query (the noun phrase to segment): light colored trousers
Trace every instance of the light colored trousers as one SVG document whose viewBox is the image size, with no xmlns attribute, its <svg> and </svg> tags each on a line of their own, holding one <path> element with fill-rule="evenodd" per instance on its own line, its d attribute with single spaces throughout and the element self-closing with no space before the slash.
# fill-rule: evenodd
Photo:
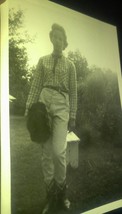
<svg viewBox="0 0 122 214">
<path fill-rule="evenodd" d="M 60 185 L 64 183 L 66 179 L 66 150 L 67 144 L 66 140 L 68 123 L 69 119 L 69 95 L 66 93 L 62 92 L 61 94 L 55 90 L 47 88 L 43 88 L 43 89 L 40 96 L 39 101 L 43 102 L 46 106 L 49 115 L 49 119 L 52 132 L 52 134 L 50 138 L 47 142 L 43 144 L 42 153 L 42 165 L 44 180 L 47 186 L 50 184 L 53 179 Z"/>
</svg>

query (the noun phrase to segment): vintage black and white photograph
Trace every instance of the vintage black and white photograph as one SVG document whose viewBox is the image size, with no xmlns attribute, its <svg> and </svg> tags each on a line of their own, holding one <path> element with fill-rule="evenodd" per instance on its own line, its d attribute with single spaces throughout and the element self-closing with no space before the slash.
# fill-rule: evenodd
<svg viewBox="0 0 122 214">
<path fill-rule="evenodd" d="M 9 9 L 8 13 L 9 25 L 9 103 L 10 125 L 11 177 L 11 214 L 64 214 L 68 213 L 73 214 L 87 213 L 91 209 L 122 199 L 122 189 L 121 187 L 122 175 L 122 102 L 120 94 L 120 85 L 119 81 L 120 71 L 120 64 L 118 47 L 117 32 L 116 26 L 112 25 L 46 0 L 41 1 L 37 0 L 33 1 L 29 0 L 9 0 Z"/>
</svg>

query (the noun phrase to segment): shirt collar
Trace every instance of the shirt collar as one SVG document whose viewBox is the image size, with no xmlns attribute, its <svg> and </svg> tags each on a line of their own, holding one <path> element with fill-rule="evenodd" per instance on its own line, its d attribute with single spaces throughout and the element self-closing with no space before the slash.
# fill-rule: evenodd
<svg viewBox="0 0 122 214">
<path fill-rule="evenodd" d="M 54 58 L 62 58 L 63 54 L 57 55 L 53 54 L 55 53 L 53 51 L 52 56 Z"/>
</svg>

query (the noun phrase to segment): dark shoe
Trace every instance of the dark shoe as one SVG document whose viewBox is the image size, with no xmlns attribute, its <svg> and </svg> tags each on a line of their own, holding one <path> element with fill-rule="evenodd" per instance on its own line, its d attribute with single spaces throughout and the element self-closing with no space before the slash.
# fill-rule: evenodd
<svg viewBox="0 0 122 214">
<path fill-rule="evenodd" d="M 71 208 L 71 204 L 67 196 L 67 187 L 66 182 L 62 185 L 57 185 L 57 202 L 59 207 L 64 210 L 69 211 Z"/>
<path fill-rule="evenodd" d="M 53 200 L 54 199 L 51 200 L 46 202 L 41 213 L 42 214 L 53 214 L 56 208 L 55 209 L 55 204 Z"/>
<path fill-rule="evenodd" d="M 42 210 L 41 214 L 49 214 L 50 212 L 49 213 L 50 209 L 48 202 L 47 204 L 45 204 L 44 208 Z"/>
<path fill-rule="evenodd" d="M 52 180 L 52 181 L 48 187 L 47 188 L 47 196 L 46 201 L 42 210 L 41 214 L 54 214 L 54 212 L 55 212 L 57 208 L 56 205 L 57 205 L 56 200 L 56 195 L 57 191 L 56 193 L 56 188 L 54 180 Z"/>
<path fill-rule="evenodd" d="M 70 211 L 71 209 L 71 204 L 68 198 L 64 198 L 66 199 L 60 199 L 59 202 L 61 208 L 67 211 Z"/>
</svg>

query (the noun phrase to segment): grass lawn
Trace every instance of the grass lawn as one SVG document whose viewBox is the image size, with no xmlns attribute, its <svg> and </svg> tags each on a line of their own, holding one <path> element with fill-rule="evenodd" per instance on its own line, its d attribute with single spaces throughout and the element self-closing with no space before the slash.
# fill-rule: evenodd
<svg viewBox="0 0 122 214">
<path fill-rule="evenodd" d="M 79 166 L 76 170 L 68 166 L 67 173 L 67 179 L 69 186 L 69 190 L 68 194 L 72 203 L 72 214 L 77 214 L 107 203 L 122 198 L 122 148 L 113 148 L 112 144 L 102 146 L 99 144 L 95 146 L 83 146 L 81 141 L 79 152 Z M 11 116 L 10 119 L 10 128 L 11 160 L 11 180 L 12 202 L 12 214 L 40 214 L 41 207 L 43 203 L 45 196 L 45 190 L 41 166 L 41 146 L 30 141 L 29 133 L 26 128 L 25 120 L 23 117 Z"/>
</svg>

